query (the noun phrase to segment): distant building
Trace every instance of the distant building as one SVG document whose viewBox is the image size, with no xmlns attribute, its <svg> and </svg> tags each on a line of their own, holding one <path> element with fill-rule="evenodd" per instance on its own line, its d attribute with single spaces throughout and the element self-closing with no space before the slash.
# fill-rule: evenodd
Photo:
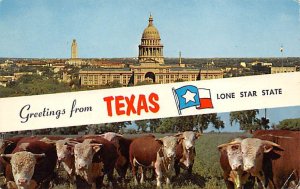
<svg viewBox="0 0 300 189">
<path fill-rule="evenodd" d="M 297 70 L 296 71 L 296 66 L 292 67 L 271 67 L 271 74 L 280 73 L 281 73 L 296 72 Z"/>
<path fill-rule="evenodd" d="M 33 75 L 33 73 L 31 72 L 15 72 L 14 75 L 14 80 L 18 80 L 21 76 L 28 75 Z"/>
<path fill-rule="evenodd" d="M 240 62 L 240 66 L 244 68 L 248 67 L 246 66 L 248 65 L 244 62 Z"/>
<path fill-rule="evenodd" d="M 71 47 L 71 59 L 75 59 L 78 58 L 78 49 L 76 39 L 73 39 L 73 41 Z"/>
<path fill-rule="evenodd" d="M 138 57 L 138 64 L 134 64 L 127 67 L 119 67 L 119 68 L 103 66 L 96 68 L 86 68 L 79 71 L 79 76 L 81 84 L 85 86 L 102 85 L 116 81 L 120 83 L 124 86 L 128 85 L 129 83 L 134 85 L 140 82 L 146 81 L 156 83 L 171 83 L 177 80 L 190 81 L 194 81 L 198 79 L 208 79 L 223 78 L 223 71 L 220 69 L 213 69 L 201 70 L 191 67 L 186 67 L 186 65 L 181 62 L 181 53 L 180 55 L 179 64 L 168 65 L 164 64 L 163 47 L 159 33 L 153 23 L 153 18 L 150 14 L 148 25 L 144 30 L 142 36 L 141 40 L 141 44 L 138 46 L 139 50 Z"/>
<path fill-rule="evenodd" d="M 9 82 L 14 81 L 14 76 L 0 76 L 0 86 L 6 87 Z"/>
<path fill-rule="evenodd" d="M 70 58 L 67 62 L 66 60 L 66 64 L 75 65 L 73 66 L 78 66 L 85 65 L 86 63 L 86 62 L 79 58 L 78 57 L 78 48 L 77 44 L 76 39 L 73 39 L 73 41 L 71 47 L 71 60 Z"/>
</svg>

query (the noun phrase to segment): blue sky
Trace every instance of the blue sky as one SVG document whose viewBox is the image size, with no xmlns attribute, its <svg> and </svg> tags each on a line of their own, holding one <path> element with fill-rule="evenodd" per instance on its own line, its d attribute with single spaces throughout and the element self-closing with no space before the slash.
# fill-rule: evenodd
<svg viewBox="0 0 300 189">
<path fill-rule="evenodd" d="M 184 57 L 271 57 L 281 56 L 279 49 L 282 44 L 284 48 L 284 56 L 300 56 L 300 28 L 299 5 L 296 0 L 168 0 L 150 0 L 146 1 L 136 0 L 0 0 L 0 57 L 68 58 L 70 54 L 70 46 L 73 38 L 77 39 L 79 47 L 79 56 L 86 58 L 121 57 L 136 57 L 138 53 L 138 46 L 143 31 L 147 24 L 150 11 L 154 18 L 154 23 L 160 32 L 164 49 L 164 56 L 169 57 L 177 57 L 180 50 Z"/>
</svg>

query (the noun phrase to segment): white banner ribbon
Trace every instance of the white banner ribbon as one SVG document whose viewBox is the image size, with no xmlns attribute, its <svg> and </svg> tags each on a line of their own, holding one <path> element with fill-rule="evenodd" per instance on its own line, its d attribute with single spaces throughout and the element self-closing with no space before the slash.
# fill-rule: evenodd
<svg viewBox="0 0 300 189">
<path fill-rule="evenodd" d="M 300 72 L 293 73 L 275 74 L 231 78 L 166 84 L 159 84 L 119 88 L 64 93 L 6 98 L 0 98 L 0 132 L 16 131 L 60 127 L 127 121 L 135 120 L 159 118 L 225 112 L 255 109 L 280 107 L 295 106 L 300 105 Z"/>
</svg>

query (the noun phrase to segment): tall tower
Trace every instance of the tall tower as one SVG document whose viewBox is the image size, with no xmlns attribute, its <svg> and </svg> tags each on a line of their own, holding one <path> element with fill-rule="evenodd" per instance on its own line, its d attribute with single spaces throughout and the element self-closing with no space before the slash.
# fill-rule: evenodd
<svg viewBox="0 0 300 189">
<path fill-rule="evenodd" d="M 78 54 L 77 43 L 75 39 L 74 38 L 71 46 L 71 59 L 75 59 L 78 58 Z"/>
<path fill-rule="evenodd" d="M 148 63 L 163 64 L 164 62 L 163 51 L 163 47 L 158 30 L 154 27 L 153 22 L 153 18 L 151 14 L 150 14 L 148 26 L 144 29 L 141 40 L 141 44 L 139 46 L 139 55 L 138 57 L 139 63 Z"/>
</svg>

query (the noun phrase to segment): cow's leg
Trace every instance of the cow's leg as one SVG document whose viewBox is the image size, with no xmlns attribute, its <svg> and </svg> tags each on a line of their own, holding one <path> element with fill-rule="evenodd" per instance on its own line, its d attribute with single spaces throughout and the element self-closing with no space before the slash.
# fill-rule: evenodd
<svg viewBox="0 0 300 189">
<path fill-rule="evenodd" d="M 71 180 L 70 183 L 70 188 L 75 189 L 77 189 L 76 182 L 76 176 L 74 175 L 69 175 L 69 179 Z"/>
<path fill-rule="evenodd" d="M 175 161 L 174 166 L 175 171 L 175 175 L 176 177 L 180 174 L 180 170 L 179 161 Z"/>
<path fill-rule="evenodd" d="M 154 168 L 155 166 L 155 170 L 157 177 L 157 188 L 162 188 L 161 182 L 162 176 L 162 171 L 160 166 L 156 161 Z"/>
<path fill-rule="evenodd" d="M 143 168 L 141 165 L 139 170 L 140 170 L 141 177 L 140 180 L 141 185 L 142 183 L 143 185 L 145 178 L 146 172 L 146 168 Z"/>
<path fill-rule="evenodd" d="M 136 185 L 138 185 L 137 172 L 137 166 L 135 162 L 135 160 L 133 160 L 132 163 L 132 172 L 134 179 L 135 186 Z"/>
<path fill-rule="evenodd" d="M 95 184 L 95 187 L 98 189 L 100 189 L 102 187 L 103 183 L 104 175 L 102 176 L 97 177 Z M 109 182 L 110 184 L 110 181 L 108 178 Z"/>
<path fill-rule="evenodd" d="M 112 168 L 107 174 L 108 179 L 110 187 L 113 187 L 114 183 L 115 185 L 115 180 L 113 176 L 113 173 L 114 169 Z"/>
<path fill-rule="evenodd" d="M 192 173 L 193 163 L 190 165 L 189 166 L 187 171 L 189 176 L 191 176 Z"/>
<path fill-rule="evenodd" d="M 7 184 L 7 189 L 16 189 L 17 187 L 16 183 L 13 181 L 9 181 L 5 184 Z"/>
<path fill-rule="evenodd" d="M 169 176 L 167 176 L 166 179 L 166 183 L 167 187 L 170 187 L 171 182 Z"/>
</svg>

